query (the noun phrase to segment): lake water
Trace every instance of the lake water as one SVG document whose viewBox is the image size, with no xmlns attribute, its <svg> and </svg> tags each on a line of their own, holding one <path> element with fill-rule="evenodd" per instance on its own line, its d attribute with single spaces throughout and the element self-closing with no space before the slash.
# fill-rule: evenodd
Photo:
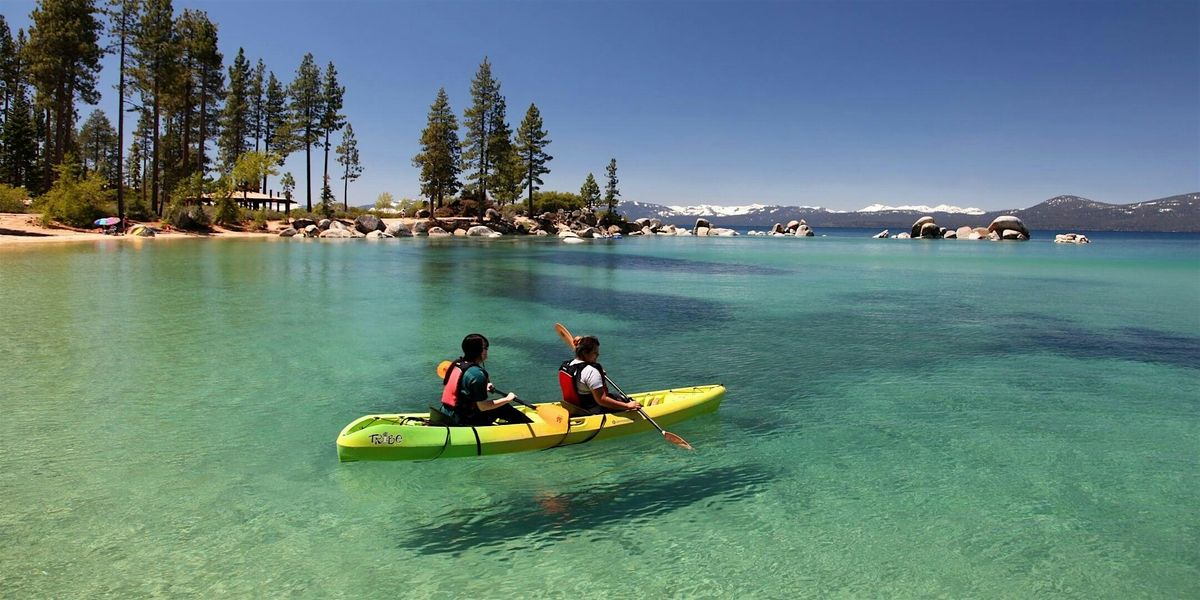
<svg viewBox="0 0 1200 600">
<path fill-rule="evenodd" d="M 0 249 L 0 569 L 0 598 L 183 597 L 576 597 L 1195 598 L 1200 590 L 1200 235 L 1099 235 L 1087 246 L 1054 245 L 1045 233 L 1026 243 L 872 240 L 866 231 L 820 238 L 633 238 L 568 246 L 551 240 L 119 241 Z M 462 335 L 478 330 L 491 338 L 489 369 L 497 385 L 535 401 L 556 397 L 556 369 L 565 353 L 551 326 L 557 321 L 602 339 L 602 362 L 627 392 L 720 382 L 729 388 L 719 412 L 671 427 L 699 450 L 682 453 L 653 433 L 545 452 L 418 463 L 338 463 L 333 442 L 342 425 L 365 413 L 423 410 L 439 393 L 436 362 L 456 356 Z"/>
</svg>

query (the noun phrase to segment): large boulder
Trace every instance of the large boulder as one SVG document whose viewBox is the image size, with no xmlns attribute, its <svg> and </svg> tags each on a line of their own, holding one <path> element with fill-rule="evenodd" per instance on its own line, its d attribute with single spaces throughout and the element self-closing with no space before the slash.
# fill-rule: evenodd
<svg viewBox="0 0 1200 600">
<path fill-rule="evenodd" d="M 923 216 L 914 223 L 910 230 L 910 234 L 912 238 L 922 237 L 921 233 L 925 225 L 934 223 L 934 218 L 931 216 Z"/>
<path fill-rule="evenodd" d="M 890 237 L 890 230 L 886 229 L 871 237 L 875 239 L 886 239 Z"/>
<path fill-rule="evenodd" d="M 317 237 L 321 233 L 317 225 L 311 223 L 305 227 L 304 230 L 305 237 Z"/>
<path fill-rule="evenodd" d="M 813 237 L 816 233 L 802 220 L 794 233 L 795 236 L 802 237 Z"/>
<path fill-rule="evenodd" d="M 602 235 L 598 235 L 596 229 L 592 227 L 587 227 L 578 231 L 577 234 L 580 238 L 588 238 L 603 237 Z"/>
<path fill-rule="evenodd" d="M 931 222 L 927 222 L 919 226 L 917 234 L 913 237 L 919 237 L 923 239 L 936 239 L 941 237 L 942 229 L 935 223 Z"/>
<path fill-rule="evenodd" d="M 451 234 L 440 227 L 435 226 L 428 229 L 428 233 L 429 237 L 449 237 L 453 234 Z"/>
<path fill-rule="evenodd" d="M 634 221 L 635 226 L 638 230 L 642 230 L 651 227 L 651 220 L 648 218 L 639 218 Z"/>
<path fill-rule="evenodd" d="M 467 230 L 460 227 L 453 230 L 453 235 L 457 237 L 467 237 Z"/>
<path fill-rule="evenodd" d="M 911 239 L 911 234 L 907 232 L 902 232 L 898 234 L 897 234 L 894 239 Z"/>
<path fill-rule="evenodd" d="M 558 237 L 563 239 L 568 238 L 579 238 L 580 236 L 575 232 L 568 229 L 558 231 Z"/>
<path fill-rule="evenodd" d="M 1067 233 L 1065 234 L 1059 234 L 1055 236 L 1055 243 L 1061 243 L 1087 244 L 1091 242 L 1085 235 L 1076 233 Z"/>
<path fill-rule="evenodd" d="M 398 221 L 388 226 L 385 230 L 385 233 L 389 234 L 394 237 L 411 237 L 412 233 L 410 229 L 401 222 Z"/>
<path fill-rule="evenodd" d="M 501 235 L 486 226 L 478 225 L 469 228 L 464 235 L 474 237 L 497 237 Z"/>
<path fill-rule="evenodd" d="M 374 230 L 365 234 L 366 239 L 382 239 L 385 235 L 383 231 Z"/>
<path fill-rule="evenodd" d="M 785 229 L 781 223 L 775 223 L 769 231 L 768 233 L 773 235 L 785 233 Z"/>
<path fill-rule="evenodd" d="M 709 230 L 709 235 L 714 236 L 730 237 L 739 235 L 735 230 L 728 228 L 715 228 Z"/>
<path fill-rule="evenodd" d="M 500 212 L 493 208 L 488 208 L 485 212 L 483 220 L 487 222 L 497 222 L 501 220 L 502 216 Z"/>
<path fill-rule="evenodd" d="M 319 234 L 319 238 L 351 238 L 352 234 L 347 230 L 330 227 L 332 228 L 327 229 Z"/>
<path fill-rule="evenodd" d="M 346 224 L 338 220 L 333 220 L 328 223 L 328 229 L 332 229 L 336 230 L 347 231 L 350 229 Z"/>
<path fill-rule="evenodd" d="M 957 230 L 945 230 L 941 236 L 945 239 L 957 239 Z"/>
<path fill-rule="evenodd" d="M 695 223 L 692 229 L 692 233 L 696 235 L 705 235 L 698 232 L 699 229 L 703 228 L 708 229 L 712 228 L 711 222 L 706 219 L 702 218 L 697 218 Z"/>
<path fill-rule="evenodd" d="M 291 237 L 295 236 L 298 232 L 295 228 L 289 227 L 280 231 L 279 234 L 280 237 Z"/>
<path fill-rule="evenodd" d="M 1013 240 L 1024 241 L 1028 239 L 1027 236 L 1019 231 L 1012 229 L 1006 229 L 1000 234 L 1002 239 L 1007 240 Z"/>
<path fill-rule="evenodd" d="M 1011 230 L 1024 235 L 1024 238 L 1004 238 L 1007 239 L 1028 239 L 1031 237 L 1029 231 L 1024 224 L 1018 217 L 1010 215 L 1003 215 L 995 218 L 989 226 L 987 231 L 997 233 L 1004 237 L 1004 232 Z"/>
<path fill-rule="evenodd" d="M 964 239 L 962 240 L 972 239 L 971 235 L 974 231 L 972 227 L 966 226 L 962 226 L 955 231 L 955 239 Z"/>
<path fill-rule="evenodd" d="M 327 218 L 320 220 L 317 224 L 318 229 L 322 231 L 328 230 L 331 225 L 331 220 Z"/>
<path fill-rule="evenodd" d="M 414 235 L 419 236 L 423 236 L 428 234 L 430 227 L 429 221 L 422 220 L 418 220 L 413 223 L 412 227 L 412 231 Z"/>
<path fill-rule="evenodd" d="M 382 231 L 386 230 L 386 226 L 380 218 L 371 214 L 365 214 L 357 217 L 354 222 L 354 228 L 358 231 L 364 234 L 374 231 Z"/>
<path fill-rule="evenodd" d="M 430 211 L 426 208 L 422 208 L 417 211 L 415 216 L 419 219 L 427 219 L 431 217 Z"/>
<path fill-rule="evenodd" d="M 710 235 L 711 227 L 698 227 L 693 230 L 693 234 L 696 236 L 706 236 Z"/>
</svg>

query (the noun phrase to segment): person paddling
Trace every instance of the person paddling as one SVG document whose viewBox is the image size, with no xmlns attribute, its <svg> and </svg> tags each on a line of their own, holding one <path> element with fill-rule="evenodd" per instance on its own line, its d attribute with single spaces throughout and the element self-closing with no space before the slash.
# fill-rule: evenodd
<svg viewBox="0 0 1200 600">
<path fill-rule="evenodd" d="M 575 337 L 575 359 L 561 363 L 559 374 L 559 380 L 564 402 L 569 407 L 593 414 L 628 411 L 642 408 L 638 402 L 627 399 L 621 399 L 608 391 L 607 375 L 602 366 L 597 362 L 600 351 L 600 341 L 594 336 Z"/>
<path fill-rule="evenodd" d="M 518 397 L 513 392 L 497 400 L 488 400 L 488 393 L 496 390 L 483 366 L 488 356 L 488 341 L 483 335 L 474 333 L 466 336 L 461 343 L 463 355 L 452 363 L 445 376 L 440 412 L 454 426 L 477 426 L 492 425 L 499 419 L 511 424 L 523 424 L 532 423 L 531 419 L 510 404 Z"/>
</svg>

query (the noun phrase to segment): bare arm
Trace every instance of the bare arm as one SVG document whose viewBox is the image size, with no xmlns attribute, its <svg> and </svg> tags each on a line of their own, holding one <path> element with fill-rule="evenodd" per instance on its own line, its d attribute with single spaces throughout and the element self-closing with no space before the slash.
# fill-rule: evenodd
<svg viewBox="0 0 1200 600">
<path fill-rule="evenodd" d="M 606 408 L 617 410 L 636 410 L 642 406 L 635 401 L 626 401 L 620 400 L 606 393 L 605 388 L 597 388 L 592 390 L 593 397 L 597 404 Z"/>
</svg>

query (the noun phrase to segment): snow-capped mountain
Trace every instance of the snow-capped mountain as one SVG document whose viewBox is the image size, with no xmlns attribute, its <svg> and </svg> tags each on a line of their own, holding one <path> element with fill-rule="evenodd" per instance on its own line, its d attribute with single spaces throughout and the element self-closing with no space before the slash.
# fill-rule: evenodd
<svg viewBox="0 0 1200 600">
<path fill-rule="evenodd" d="M 964 208 L 950 205 L 942 204 L 932 207 L 925 205 L 888 206 L 880 204 L 873 204 L 856 211 L 861 213 L 880 212 L 895 212 L 899 211 L 928 213 L 953 213 L 958 214 L 981 215 L 986 213 L 983 209 L 971 207 Z"/>
<path fill-rule="evenodd" d="M 907 229 L 917 219 L 925 215 L 933 216 L 938 224 L 946 227 L 985 226 L 997 216 L 1004 214 L 1017 215 L 1032 229 L 1057 229 L 1131 231 L 1200 231 L 1200 192 L 1124 205 L 1107 204 L 1075 196 L 1058 196 L 1024 209 L 1009 209 L 994 211 L 948 205 L 928 206 L 890 206 L 875 204 L 858 211 L 832 211 L 825 208 L 752 204 L 733 206 L 708 205 L 688 206 L 669 206 L 631 201 L 621 201 L 618 210 L 629 219 L 652 218 L 678 225 L 691 226 L 700 216 L 719 226 L 768 227 L 772 224 L 804 219 L 813 227 L 870 227 Z"/>
</svg>

